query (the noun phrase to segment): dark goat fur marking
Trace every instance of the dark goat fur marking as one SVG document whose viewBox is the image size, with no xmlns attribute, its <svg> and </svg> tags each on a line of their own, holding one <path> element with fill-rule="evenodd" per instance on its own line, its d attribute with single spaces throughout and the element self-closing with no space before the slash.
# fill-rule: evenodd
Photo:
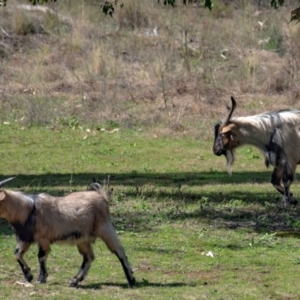
<svg viewBox="0 0 300 300">
<path fill-rule="evenodd" d="M 280 147 L 280 142 L 278 136 L 276 136 L 276 131 L 272 133 L 269 144 L 267 145 L 266 146 L 267 154 L 265 163 L 267 167 L 268 167 L 271 162 L 271 165 L 276 166 L 279 164 L 280 159 L 283 159 L 283 150 L 281 146 Z"/>
<path fill-rule="evenodd" d="M 80 231 L 76 230 L 71 232 L 70 232 L 67 234 L 60 237 L 53 241 L 53 242 L 62 241 L 68 241 L 80 239 L 82 235 Z"/>
<path fill-rule="evenodd" d="M 45 259 L 46 253 L 40 246 L 39 249 L 38 255 L 40 267 L 40 272 L 39 276 L 37 280 L 37 282 L 43 283 L 46 282 L 47 274 L 45 263 Z"/>
<path fill-rule="evenodd" d="M 130 285 L 133 286 L 135 283 L 135 278 L 131 278 L 130 274 L 129 273 L 125 263 L 123 259 L 120 257 L 119 256 L 116 251 L 115 253 L 114 251 L 114 253 L 118 258 L 121 263 L 122 266 L 127 279 Z"/>
<path fill-rule="evenodd" d="M 214 133 L 216 139 L 219 134 L 219 129 L 221 125 L 221 123 L 217 123 L 219 124 L 216 124 L 214 128 Z"/>
<path fill-rule="evenodd" d="M 40 247 L 39 246 L 38 258 L 43 258 L 46 254 L 46 252 Z"/>
<path fill-rule="evenodd" d="M 83 255 L 83 261 L 81 267 L 81 269 L 84 269 L 85 266 L 88 261 L 88 256 L 87 255 Z"/>
<path fill-rule="evenodd" d="M 32 210 L 29 215 L 28 218 L 24 224 L 17 223 L 13 223 L 10 225 L 12 225 L 18 240 L 30 243 L 33 243 L 34 241 L 34 230 L 36 223 L 36 210 L 35 205 L 34 205 Z"/>
<path fill-rule="evenodd" d="M 214 132 L 215 137 L 214 144 L 222 144 L 222 140 L 219 134 L 219 130 L 221 125 L 223 124 L 221 123 L 219 123 L 215 125 Z M 216 153 L 215 154 L 219 156 L 221 155 L 225 155 L 226 157 L 226 150 L 222 149 L 223 150 Z"/>
<path fill-rule="evenodd" d="M 214 129 L 215 139 L 219 134 L 219 129 L 221 125 L 221 123 L 217 123 L 219 124 L 216 124 Z"/>
<path fill-rule="evenodd" d="M 18 262 L 24 274 L 24 277 L 25 275 L 27 281 L 30 282 L 32 281 L 33 277 L 31 273 L 30 274 L 30 270 L 27 270 L 27 269 L 23 263 L 20 260 L 16 261 Z"/>
</svg>

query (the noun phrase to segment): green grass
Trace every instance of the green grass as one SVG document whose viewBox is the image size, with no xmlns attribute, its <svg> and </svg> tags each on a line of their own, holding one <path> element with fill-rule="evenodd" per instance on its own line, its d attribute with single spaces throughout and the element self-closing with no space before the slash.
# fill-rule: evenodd
<svg viewBox="0 0 300 300">
<path fill-rule="evenodd" d="M 121 266 L 116 257 L 109 252 L 101 241 L 97 241 L 94 247 L 96 258 L 87 277 L 77 289 L 69 288 L 67 283 L 76 273 L 81 263 L 81 258 L 75 247 L 53 245 L 48 261 L 49 278 L 47 284 L 26 286 L 21 271 L 14 258 L 15 239 L 11 228 L 3 221 L 0 227 L 0 279 L 1 297 L 9 299 L 128 299 L 299 299 L 300 295 L 297 282 L 300 271 L 299 238 L 299 208 L 289 208 L 283 209 L 279 207 L 280 197 L 270 184 L 271 170 L 266 170 L 261 156 L 254 148 L 244 147 L 238 151 L 232 178 L 227 175 L 225 159 L 213 156 L 209 139 L 201 140 L 185 136 L 154 137 L 149 131 L 122 130 L 112 133 L 100 130 L 67 126 L 54 129 L 39 127 L 22 128 L 16 124 L 0 124 L 1 180 L 10 176 L 18 176 L 6 188 L 28 192 L 48 192 L 54 195 L 62 195 L 75 190 L 85 190 L 94 176 L 103 181 L 109 174 L 115 195 L 110 203 L 112 218 L 135 273 L 137 284 L 135 288 L 129 290 Z M 25 257 L 36 279 L 38 272 L 37 247 L 33 246 Z M 296 197 L 300 194 L 299 186 L 296 181 L 291 187 Z"/>
</svg>

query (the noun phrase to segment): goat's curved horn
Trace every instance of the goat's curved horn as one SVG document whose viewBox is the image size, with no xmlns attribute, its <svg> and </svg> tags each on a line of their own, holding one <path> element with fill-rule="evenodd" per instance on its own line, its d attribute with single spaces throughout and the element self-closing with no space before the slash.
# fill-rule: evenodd
<svg viewBox="0 0 300 300">
<path fill-rule="evenodd" d="M 231 100 L 232 104 L 231 108 L 227 115 L 222 121 L 221 123 L 224 125 L 227 125 L 232 115 L 232 114 L 236 107 L 236 102 L 233 96 L 231 96 Z"/>
<path fill-rule="evenodd" d="M 0 182 L 0 188 L 7 183 L 14 179 L 15 179 L 15 177 L 11 177 L 11 178 L 6 179 Z"/>
</svg>

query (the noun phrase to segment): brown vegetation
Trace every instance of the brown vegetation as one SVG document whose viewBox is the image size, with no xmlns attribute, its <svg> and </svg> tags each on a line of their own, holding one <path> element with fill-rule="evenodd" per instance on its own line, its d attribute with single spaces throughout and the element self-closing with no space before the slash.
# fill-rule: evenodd
<svg viewBox="0 0 300 300">
<path fill-rule="evenodd" d="M 253 113 L 280 108 L 296 106 L 300 93 L 298 86 L 300 63 L 299 25 L 288 24 L 291 8 L 286 7 L 276 11 L 258 5 L 256 1 L 234 1 L 229 5 L 222 1 L 216 1 L 212 12 L 203 8 L 200 1 L 185 6 L 166 7 L 156 1 L 144 1 L 124 0 L 122 9 L 118 9 L 112 18 L 103 14 L 97 1 L 60 1 L 47 7 L 52 10 L 38 9 L 31 10 L 19 4 L 27 5 L 29 1 L 9 1 L 8 6 L 0 9 L 0 87 L 1 121 L 16 121 L 25 124 L 65 124 L 70 125 L 91 123 L 95 126 L 156 126 L 177 132 L 198 130 L 224 113 L 224 107 L 229 101 L 229 96 L 233 95 L 240 101 L 239 113 Z"/>
</svg>

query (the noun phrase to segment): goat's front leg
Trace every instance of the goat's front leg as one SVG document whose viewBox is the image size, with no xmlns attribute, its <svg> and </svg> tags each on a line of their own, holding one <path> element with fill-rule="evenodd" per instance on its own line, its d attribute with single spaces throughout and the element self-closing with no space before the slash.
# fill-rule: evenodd
<svg viewBox="0 0 300 300">
<path fill-rule="evenodd" d="M 77 247 L 79 252 L 83 257 L 83 261 L 78 273 L 70 282 L 69 285 L 71 287 L 76 287 L 80 281 L 81 282 L 84 279 L 90 267 L 91 263 L 94 259 L 94 255 L 93 251 L 92 246 L 89 242 L 85 242 L 85 243 L 78 244 Z"/>
<path fill-rule="evenodd" d="M 47 256 L 50 251 L 50 246 L 46 244 L 42 246 L 43 245 L 39 244 L 38 261 L 39 259 L 40 268 L 40 272 L 37 281 L 37 283 L 46 283 L 46 282 L 48 275 L 46 267 L 46 260 Z"/>
<path fill-rule="evenodd" d="M 281 181 L 283 177 L 283 171 L 284 171 L 283 167 L 279 165 L 280 166 L 275 167 L 272 174 L 271 181 L 272 185 L 274 186 L 277 191 L 283 195 L 284 195 L 284 189 L 281 185 Z"/>
<path fill-rule="evenodd" d="M 23 258 L 23 255 L 27 252 L 31 245 L 31 243 L 25 242 L 20 241 L 15 249 L 15 255 L 16 259 L 19 264 L 24 275 L 26 281 L 31 282 L 33 278 L 33 276 L 29 267 L 26 263 Z"/>
<path fill-rule="evenodd" d="M 282 165 L 279 165 L 274 168 L 274 170 L 272 174 L 271 182 L 278 192 L 283 195 L 282 201 L 281 202 L 282 206 L 286 206 L 289 203 L 296 205 L 297 204 L 297 200 L 292 197 L 292 193 L 290 193 L 290 185 L 293 179 L 293 173 L 287 169 L 290 169 Z M 281 185 L 281 181 L 283 181 L 284 186 Z"/>
</svg>

